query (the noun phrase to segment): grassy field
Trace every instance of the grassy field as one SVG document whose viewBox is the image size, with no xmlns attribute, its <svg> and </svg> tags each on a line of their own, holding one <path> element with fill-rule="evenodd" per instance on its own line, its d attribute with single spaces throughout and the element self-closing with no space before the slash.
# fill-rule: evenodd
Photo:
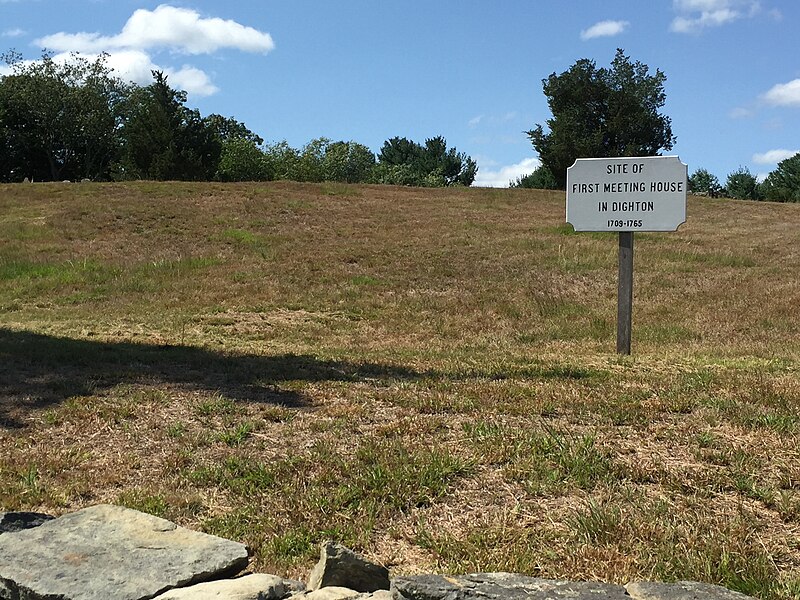
<svg viewBox="0 0 800 600">
<path fill-rule="evenodd" d="M 564 223 L 564 194 L 526 190 L 431 190 L 325 184 L 138 184 L 0 185 L 0 510 L 38 510 L 59 514 L 100 502 L 120 503 L 249 544 L 255 569 L 304 578 L 323 539 L 336 539 L 391 567 L 393 573 L 512 571 L 553 578 L 698 580 L 719 583 L 767 600 L 800 596 L 800 206 L 690 198 L 687 223 L 677 233 L 637 234 L 632 358 L 617 357 L 615 347 L 617 239 L 614 234 L 575 234 Z"/>
</svg>

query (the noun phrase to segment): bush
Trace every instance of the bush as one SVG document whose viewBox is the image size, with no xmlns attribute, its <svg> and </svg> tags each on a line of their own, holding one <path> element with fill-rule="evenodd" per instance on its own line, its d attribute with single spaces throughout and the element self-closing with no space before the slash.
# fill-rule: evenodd
<svg viewBox="0 0 800 600">
<path fill-rule="evenodd" d="M 426 140 L 423 145 L 404 138 L 395 137 L 385 141 L 378 155 L 378 163 L 374 177 L 377 182 L 398 185 L 407 185 L 431 187 L 460 186 L 470 186 L 474 181 L 478 168 L 476 162 L 466 154 L 457 152 L 456 148 L 448 148 L 444 137 L 438 136 Z"/>
<path fill-rule="evenodd" d="M 691 175 L 688 180 L 689 191 L 694 194 L 707 195 L 713 197 L 719 197 L 724 191 L 717 177 L 704 168 L 700 168 Z"/>
<path fill-rule="evenodd" d="M 527 175 L 518 177 L 516 180 L 509 182 L 509 187 L 516 188 L 549 189 L 558 189 L 558 183 L 550 170 L 545 165 L 541 165 L 531 173 Z"/>
<path fill-rule="evenodd" d="M 761 196 L 758 183 L 756 178 L 746 167 L 740 167 L 739 169 L 729 174 L 727 178 L 725 188 L 728 196 L 736 199 L 759 200 Z"/>
</svg>

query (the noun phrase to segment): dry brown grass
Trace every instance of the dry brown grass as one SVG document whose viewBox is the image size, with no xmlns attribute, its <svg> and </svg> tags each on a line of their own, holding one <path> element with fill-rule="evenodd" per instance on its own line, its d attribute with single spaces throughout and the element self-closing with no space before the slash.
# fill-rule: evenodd
<svg viewBox="0 0 800 600">
<path fill-rule="evenodd" d="M 688 222 L 675 234 L 637 234 L 633 359 L 613 355 L 616 283 L 616 237 L 612 234 L 574 234 L 564 223 L 563 193 L 517 190 L 433 190 L 281 183 L 228 185 L 139 183 L 122 185 L 17 185 L 0 190 L 0 510 L 31 509 L 61 513 L 99 502 L 118 502 L 250 544 L 256 568 L 302 577 L 313 561 L 317 542 L 336 538 L 392 566 L 393 572 L 509 570 L 541 575 L 624 581 L 639 578 L 715 581 L 766 599 L 800 595 L 800 375 L 800 206 L 690 198 Z"/>
</svg>

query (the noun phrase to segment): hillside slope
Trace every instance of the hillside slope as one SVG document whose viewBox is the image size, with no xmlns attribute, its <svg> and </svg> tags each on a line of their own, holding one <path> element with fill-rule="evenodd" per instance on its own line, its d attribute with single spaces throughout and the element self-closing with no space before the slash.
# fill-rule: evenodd
<svg viewBox="0 0 800 600">
<path fill-rule="evenodd" d="M 255 551 L 256 567 L 304 573 L 322 539 L 337 538 L 402 572 L 500 570 L 625 582 L 635 578 L 697 579 L 726 585 L 763 598 L 789 598 L 800 590 L 800 549 L 793 541 L 800 526 L 800 205 L 689 198 L 688 222 L 676 233 L 636 234 L 633 358 L 615 356 L 617 235 L 576 233 L 564 224 L 564 193 L 529 190 L 422 189 L 326 184 L 143 184 L 37 184 L 0 187 L 0 511 L 21 508 L 60 512 L 103 501 L 121 503 L 248 543 Z"/>
</svg>

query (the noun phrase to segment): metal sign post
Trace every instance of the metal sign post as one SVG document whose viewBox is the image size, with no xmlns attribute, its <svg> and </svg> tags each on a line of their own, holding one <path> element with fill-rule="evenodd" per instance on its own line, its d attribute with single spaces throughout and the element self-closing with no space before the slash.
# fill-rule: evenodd
<svg viewBox="0 0 800 600">
<path fill-rule="evenodd" d="M 687 166 L 676 156 L 663 157 L 638 157 L 577 159 L 567 172 L 566 220 L 577 231 L 619 231 L 619 267 L 617 333 L 617 352 L 626 355 L 631 353 L 633 289 L 633 253 L 634 231 L 675 231 L 686 220 Z"/>
</svg>

